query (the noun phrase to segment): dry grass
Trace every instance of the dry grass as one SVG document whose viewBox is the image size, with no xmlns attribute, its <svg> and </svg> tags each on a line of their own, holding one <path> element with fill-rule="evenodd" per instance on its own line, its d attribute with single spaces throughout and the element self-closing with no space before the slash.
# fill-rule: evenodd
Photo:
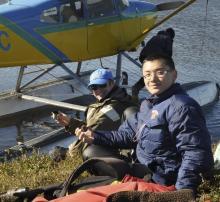
<svg viewBox="0 0 220 202">
<path fill-rule="evenodd" d="M 220 202 L 220 170 L 215 170 L 214 173 L 214 179 L 211 181 L 205 181 L 200 185 L 198 189 L 199 193 L 198 201 L 201 202 L 207 201 L 214 202 Z"/>
<path fill-rule="evenodd" d="M 78 154 L 72 158 L 69 156 L 64 160 L 58 163 L 54 162 L 52 158 L 47 155 L 39 155 L 35 153 L 29 157 L 25 155 L 11 162 L 3 163 L 0 164 L 0 177 L 1 181 L 0 186 L 0 194 L 10 189 L 25 187 L 34 188 L 40 187 L 52 184 L 63 182 L 76 167 L 82 163 L 81 159 Z"/>
<path fill-rule="evenodd" d="M 4 163 L 0 163 L 0 177 L 1 181 L 0 186 L 0 193 L 6 192 L 7 190 L 24 187 L 35 188 L 45 186 L 62 182 L 67 179 L 71 172 L 82 163 L 80 156 L 76 153 L 74 157 L 67 156 L 67 158 L 59 163 L 55 163 L 48 155 L 39 155 L 35 153 L 29 157 L 23 155 L 22 157 L 15 160 L 11 162 Z M 207 201 L 216 202 L 220 202 L 220 171 L 215 171 L 215 177 L 212 182 L 203 182 L 199 188 L 199 196 L 196 201 L 202 202 Z"/>
</svg>

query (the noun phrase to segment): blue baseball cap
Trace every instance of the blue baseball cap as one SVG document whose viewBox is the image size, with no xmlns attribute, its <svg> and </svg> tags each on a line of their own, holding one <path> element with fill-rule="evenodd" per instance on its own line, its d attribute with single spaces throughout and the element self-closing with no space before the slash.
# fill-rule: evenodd
<svg viewBox="0 0 220 202">
<path fill-rule="evenodd" d="M 105 84 L 109 81 L 107 80 L 113 80 L 113 76 L 111 71 L 108 69 L 100 68 L 96 70 L 91 74 L 90 79 L 88 86 L 95 85 L 93 84 L 98 85 Z"/>
</svg>

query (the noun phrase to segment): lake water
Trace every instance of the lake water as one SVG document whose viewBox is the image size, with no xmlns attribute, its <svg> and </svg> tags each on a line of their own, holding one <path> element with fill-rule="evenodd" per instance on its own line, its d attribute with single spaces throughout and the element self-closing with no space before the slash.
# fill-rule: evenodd
<svg viewBox="0 0 220 202">
<path fill-rule="evenodd" d="M 173 56 L 178 72 L 178 82 L 183 83 L 194 81 L 209 80 L 214 81 L 220 84 L 220 14 L 219 10 L 220 6 L 220 1 L 216 0 L 208 1 L 208 7 L 205 0 L 198 0 L 195 3 L 179 14 L 155 30 L 150 33 L 146 39 L 146 41 L 154 34 L 158 31 L 165 28 L 172 27 L 175 29 L 176 35 L 174 41 Z M 38 136 L 43 133 L 50 131 L 55 128 L 57 128 L 57 125 L 47 117 L 38 119 L 37 117 L 31 117 L 31 118 L 18 123 L 17 126 L 13 125 L 0 128 L 0 150 L 16 144 L 16 140 L 23 138 L 26 140 Z M 213 141 L 220 141 L 220 100 L 204 111 L 206 118 L 208 127 Z M 9 89 L 13 89 L 16 83 L 16 79 L 19 69 L 17 68 L 6 68 L 0 70 L 0 91 L 5 91 Z M 133 57 L 137 57 L 141 49 L 139 48 L 137 52 L 129 54 Z M 100 65 L 98 61 L 91 63 L 86 63 L 83 65 Z M 58 70 L 57 70 L 56 74 L 64 74 Z M 107 58 L 102 61 L 112 60 L 112 58 Z"/>
</svg>

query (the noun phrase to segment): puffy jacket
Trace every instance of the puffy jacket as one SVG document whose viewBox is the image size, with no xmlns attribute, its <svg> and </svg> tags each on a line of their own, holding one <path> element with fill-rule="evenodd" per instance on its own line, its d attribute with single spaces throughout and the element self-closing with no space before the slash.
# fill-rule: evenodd
<svg viewBox="0 0 220 202">
<path fill-rule="evenodd" d="M 151 97 L 143 101 L 140 108 L 140 111 L 121 125 L 118 131 L 113 131 L 109 132 L 99 131 L 94 134 L 94 144 L 102 144 L 119 148 L 132 148 L 136 147 L 136 152 L 138 160 L 150 168 L 153 173 L 152 179 L 157 183 L 165 185 L 170 185 L 175 184 L 176 189 L 189 188 L 195 190 L 201 181 L 200 173 L 210 172 L 213 166 L 213 158 L 211 150 L 211 145 L 210 136 L 206 127 L 206 123 L 200 107 L 195 100 L 188 96 L 180 86 L 179 84 L 174 84 L 165 92 L 158 96 Z"/>
<path fill-rule="evenodd" d="M 135 104 L 131 101 L 131 96 L 127 94 L 126 90 L 117 86 L 114 86 L 112 90 L 108 95 L 108 96 L 97 102 L 88 106 L 87 110 L 85 114 L 86 120 L 84 121 L 76 119 L 71 119 L 70 125 L 69 126 L 68 131 L 73 132 L 75 131 L 75 128 L 80 126 L 81 125 L 86 124 L 87 127 L 91 127 L 94 130 L 117 130 L 121 123 L 121 117 L 125 109 L 130 106 L 134 106 Z"/>
</svg>

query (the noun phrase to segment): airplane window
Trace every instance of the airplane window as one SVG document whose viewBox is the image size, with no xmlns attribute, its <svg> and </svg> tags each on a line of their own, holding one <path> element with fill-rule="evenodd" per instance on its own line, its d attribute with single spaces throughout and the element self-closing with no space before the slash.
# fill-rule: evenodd
<svg viewBox="0 0 220 202">
<path fill-rule="evenodd" d="M 8 3 L 8 0 L 0 0 L 0 5 Z"/>
<path fill-rule="evenodd" d="M 129 5 L 129 1 L 127 0 L 122 0 L 122 2 L 124 5 L 124 6 L 128 7 Z"/>
<path fill-rule="evenodd" d="M 115 10 L 114 5 L 112 1 L 113 0 L 89 0 L 87 1 L 89 16 L 91 18 L 97 18 L 107 16 L 111 16 L 115 14 Z"/>
<path fill-rule="evenodd" d="M 91 4 L 97 3 L 103 1 L 101 0 L 88 0 L 87 3 L 88 5 Z"/>
<path fill-rule="evenodd" d="M 84 15 L 83 14 L 83 2 L 80 0 L 70 0 L 70 5 L 71 7 L 74 11 L 77 18 L 77 20 L 81 20 L 82 19 Z"/>
<path fill-rule="evenodd" d="M 123 10 L 129 6 L 129 4 L 128 0 L 119 0 L 118 3 L 120 10 Z"/>
<path fill-rule="evenodd" d="M 75 6 L 73 6 L 69 4 L 65 4 L 61 6 L 60 9 L 61 16 L 63 24 L 64 23 L 71 22 L 75 22 L 78 21 L 75 10 Z"/>
<path fill-rule="evenodd" d="M 76 10 L 80 10 L 81 8 L 81 3 L 82 2 L 79 1 L 75 2 L 75 6 Z"/>
<path fill-rule="evenodd" d="M 49 9 L 43 11 L 40 17 L 40 21 L 42 22 L 53 23 L 57 23 L 59 22 L 59 18 L 58 9 L 55 7 L 53 7 Z"/>
</svg>

